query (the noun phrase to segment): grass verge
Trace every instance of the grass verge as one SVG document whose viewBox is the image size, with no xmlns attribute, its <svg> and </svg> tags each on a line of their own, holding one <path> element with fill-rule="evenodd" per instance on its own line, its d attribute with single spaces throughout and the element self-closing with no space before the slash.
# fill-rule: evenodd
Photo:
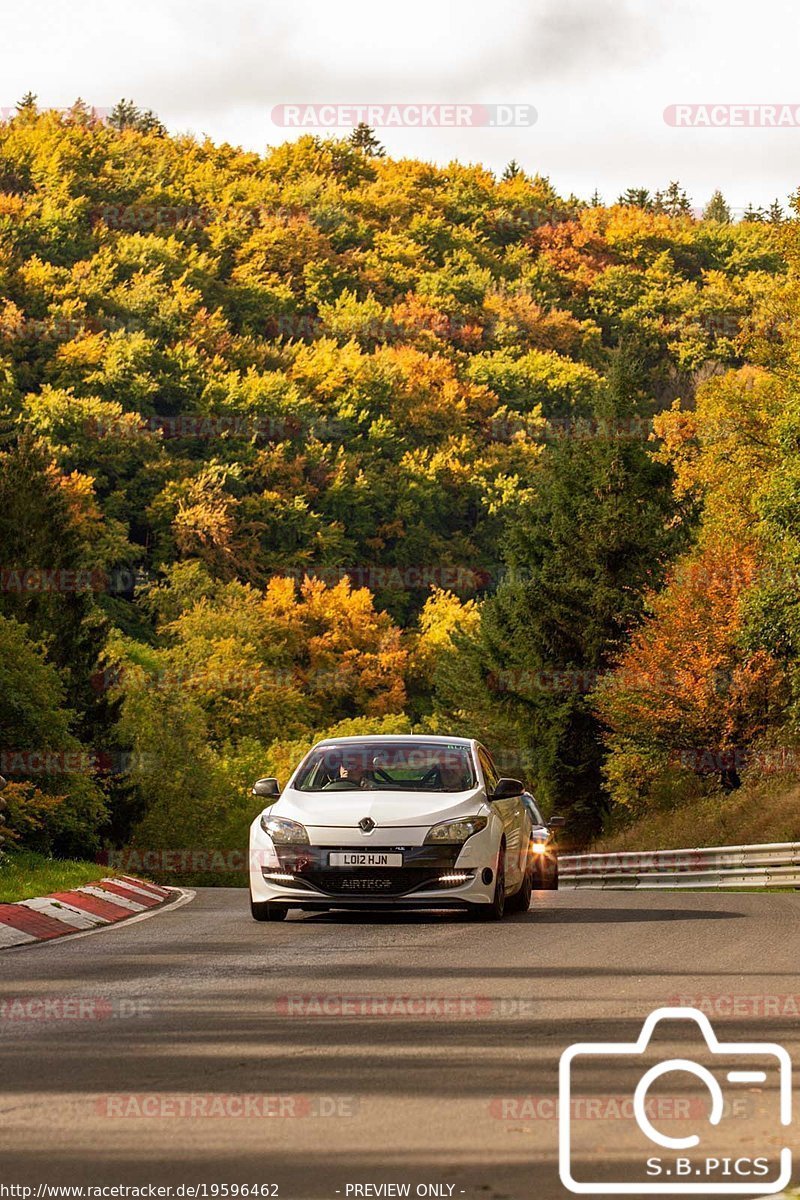
<svg viewBox="0 0 800 1200">
<path fill-rule="evenodd" d="M 608 832 L 591 847 L 596 852 L 641 851 L 731 845 L 742 845 L 800 841 L 800 785 L 794 780 L 781 783 L 775 781 L 742 787 L 731 793 L 716 792 L 668 807 L 658 808 Z"/>
<path fill-rule="evenodd" d="M 0 863 L 0 903 L 7 903 L 50 894 L 56 891 L 68 890 L 116 873 L 96 863 L 70 860 L 55 860 L 30 851 L 6 852 Z"/>
</svg>

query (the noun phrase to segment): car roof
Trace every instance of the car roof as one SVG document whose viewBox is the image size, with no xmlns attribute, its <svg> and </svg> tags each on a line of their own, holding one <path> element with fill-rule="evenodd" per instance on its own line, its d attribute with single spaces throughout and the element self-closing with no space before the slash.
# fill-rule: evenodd
<svg viewBox="0 0 800 1200">
<path fill-rule="evenodd" d="M 392 735 L 367 735 L 344 737 L 326 738 L 317 743 L 318 746 L 343 745 L 358 743 L 395 743 L 399 741 L 419 742 L 427 744 L 456 745 L 469 747 L 474 745 L 474 739 L 461 737 L 420 734 L 396 734 Z"/>
</svg>

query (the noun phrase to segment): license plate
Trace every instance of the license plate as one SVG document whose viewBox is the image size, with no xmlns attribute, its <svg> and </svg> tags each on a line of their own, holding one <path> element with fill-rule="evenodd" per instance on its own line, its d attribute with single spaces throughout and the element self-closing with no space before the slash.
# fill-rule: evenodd
<svg viewBox="0 0 800 1200">
<path fill-rule="evenodd" d="M 334 852 L 329 854 L 329 865 L 335 867 L 376 867 L 380 868 L 391 867 L 403 867 L 403 853 L 377 852 L 354 852 Z"/>
</svg>

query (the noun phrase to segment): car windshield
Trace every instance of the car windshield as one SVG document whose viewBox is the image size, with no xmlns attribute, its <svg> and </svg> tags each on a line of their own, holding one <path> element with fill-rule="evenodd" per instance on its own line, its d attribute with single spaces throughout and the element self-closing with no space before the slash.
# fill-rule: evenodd
<svg viewBox="0 0 800 1200">
<path fill-rule="evenodd" d="M 461 792 L 475 787 L 475 774 L 469 747 L 465 745 L 417 742 L 411 743 L 363 743 L 321 745 L 311 752 L 293 785 L 297 789 L 305 792 L 362 789 L 421 791 L 431 792 Z"/>
</svg>

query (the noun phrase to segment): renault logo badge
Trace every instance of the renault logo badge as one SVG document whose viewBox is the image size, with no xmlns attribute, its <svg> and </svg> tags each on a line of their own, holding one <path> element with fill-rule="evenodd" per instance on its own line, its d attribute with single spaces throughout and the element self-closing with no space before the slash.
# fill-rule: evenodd
<svg viewBox="0 0 800 1200">
<path fill-rule="evenodd" d="M 365 833 L 371 832 L 375 827 L 375 823 L 373 819 L 369 817 L 365 817 L 359 821 L 359 828 Z"/>
</svg>

